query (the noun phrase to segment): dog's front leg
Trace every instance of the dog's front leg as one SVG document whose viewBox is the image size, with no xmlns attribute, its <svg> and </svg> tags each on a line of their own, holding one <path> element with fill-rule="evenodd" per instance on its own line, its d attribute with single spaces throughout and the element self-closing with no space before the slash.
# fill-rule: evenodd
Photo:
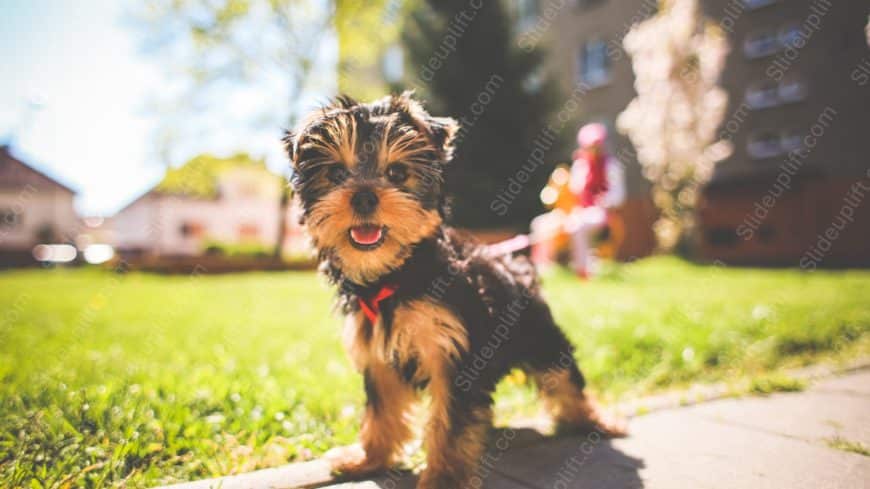
<svg viewBox="0 0 870 489">
<path fill-rule="evenodd" d="M 361 428 L 359 445 L 334 450 L 326 456 L 331 462 L 333 470 L 343 475 L 359 476 L 387 468 L 393 463 L 403 444 L 409 440 L 412 434 L 407 417 L 409 408 L 413 402 L 415 395 L 413 388 L 402 381 L 393 369 L 383 364 L 368 365 L 363 372 L 367 399 Z"/>
<path fill-rule="evenodd" d="M 433 378 L 429 385 L 432 399 L 430 416 L 427 427 L 425 442 L 427 454 L 427 469 L 421 474 L 418 489 L 465 489 L 473 476 L 485 447 L 486 436 L 492 421 L 491 396 L 484 394 L 479 394 L 456 391 L 449 378 Z"/>
</svg>

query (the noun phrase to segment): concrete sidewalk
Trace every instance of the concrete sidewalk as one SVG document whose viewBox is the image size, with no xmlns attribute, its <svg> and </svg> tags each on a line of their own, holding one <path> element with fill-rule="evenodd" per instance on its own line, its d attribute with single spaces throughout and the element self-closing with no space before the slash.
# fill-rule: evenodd
<svg viewBox="0 0 870 489">
<path fill-rule="evenodd" d="M 632 488 L 665 489 L 692 488 L 851 489 L 870 488 L 870 457 L 847 450 L 846 446 L 870 446 L 870 370 L 864 369 L 847 375 L 820 380 L 804 392 L 719 400 L 688 407 L 667 409 L 633 419 L 630 425 L 631 437 L 618 440 L 601 440 L 594 436 L 547 438 L 530 429 L 497 430 L 492 435 L 490 452 L 484 458 L 473 487 L 492 489 L 617 489 Z M 414 488 L 414 478 L 408 474 L 392 473 L 370 481 L 340 484 L 330 479 L 327 466 L 321 461 L 313 461 L 231 477 L 171 486 L 175 489 L 269 489 L 304 487 L 357 489 Z"/>
</svg>

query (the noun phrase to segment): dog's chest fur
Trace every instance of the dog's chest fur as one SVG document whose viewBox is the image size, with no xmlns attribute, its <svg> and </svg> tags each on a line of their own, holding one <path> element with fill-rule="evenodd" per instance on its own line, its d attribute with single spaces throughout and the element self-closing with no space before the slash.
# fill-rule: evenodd
<svg viewBox="0 0 870 489">
<path fill-rule="evenodd" d="M 384 308 L 376 323 L 372 325 L 362 312 L 352 313 L 347 317 L 344 334 L 345 346 L 356 368 L 361 372 L 373 365 L 386 365 L 394 369 L 405 382 L 419 387 L 425 385 L 435 376 L 446 373 L 445 369 L 450 361 L 454 361 L 469 349 L 469 342 L 465 328 L 460 319 L 444 305 L 433 299 L 428 297 L 403 301 Z"/>
</svg>

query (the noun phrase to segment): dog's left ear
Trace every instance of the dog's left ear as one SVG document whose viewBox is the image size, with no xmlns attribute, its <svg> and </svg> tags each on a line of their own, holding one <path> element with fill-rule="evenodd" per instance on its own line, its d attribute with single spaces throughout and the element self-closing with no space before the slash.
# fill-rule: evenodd
<svg viewBox="0 0 870 489">
<path fill-rule="evenodd" d="M 448 117 L 433 117 L 424 109 L 421 103 L 412 98 L 413 91 L 406 91 L 401 94 L 392 98 L 392 106 L 409 114 L 414 123 L 429 139 L 434 146 L 441 150 L 444 162 L 448 162 L 452 157 L 454 149 L 454 141 L 459 129 L 459 124 L 455 119 Z"/>
<path fill-rule="evenodd" d="M 433 144 L 440 148 L 444 155 L 444 161 L 447 162 L 452 158 L 455 147 L 454 142 L 459 129 L 459 125 L 457 121 L 450 117 L 432 117 L 427 114 L 427 118 L 423 121 L 428 125 L 428 131 Z"/>
</svg>

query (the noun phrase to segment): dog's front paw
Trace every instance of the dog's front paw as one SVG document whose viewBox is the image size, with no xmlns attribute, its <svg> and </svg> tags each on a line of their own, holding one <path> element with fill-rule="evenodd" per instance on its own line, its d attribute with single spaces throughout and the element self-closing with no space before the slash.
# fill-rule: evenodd
<svg viewBox="0 0 870 489">
<path fill-rule="evenodd" d="M 588 434 L 595 433 L 606 438 L 620 438 L 628 436 L 628 421 L 623 417 L 602 411 L 595 411 L 586 419 L 576 422 L 557 421 L 556 432 L 566 434 Z"/>
<path fill-rule="evenodd" d="M 357 477 L 373 473 L 382 470 L 386 468 L 386 461 L 368 457 L 365 451 L 360 444 L 355 444 L 349 446 L 332 448 L 323 457 L 329 462 L 332 472 L 342 476 Z"/>
<path fill-rule="evenodd" d="M 597 417 L 593 419 L 594 429 L 600 432 L 609 438 L 620 438 L 628 435 L 628 423 L 626 419 L 617 415 L 605 412 L 599 412 Z"/>
</svg>

